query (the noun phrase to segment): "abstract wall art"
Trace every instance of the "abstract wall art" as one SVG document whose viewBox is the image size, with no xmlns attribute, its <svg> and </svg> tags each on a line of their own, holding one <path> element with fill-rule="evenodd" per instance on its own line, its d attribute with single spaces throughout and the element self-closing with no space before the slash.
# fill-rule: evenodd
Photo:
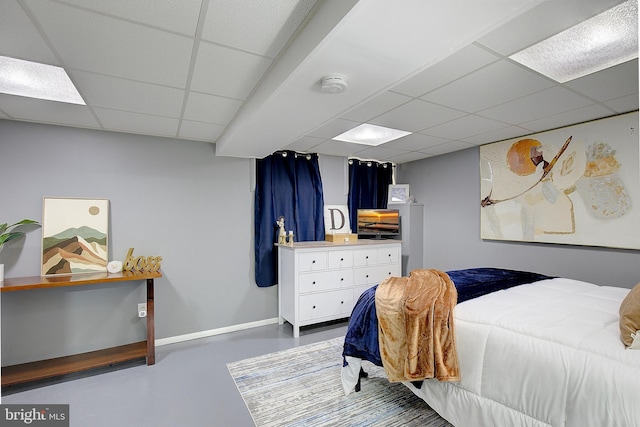
<svg viewBox="0 0 640 427">
<path fill-rule="evenodd" d="M 640 250 L 640 143 L 638 129 L 638 113 L 635 112 L 558 129 L 528 136 L 486 145 L 480 147 L 481 237 L 485 239 L 597 246 Z"/>
<path fill-rule="evenodd" d="M 42 270 L 43 275 L 107 272 L 108 251 L 109 199 L 55 198 L 45 197 L 43 201 L 43 213 Z"/>
</svg>

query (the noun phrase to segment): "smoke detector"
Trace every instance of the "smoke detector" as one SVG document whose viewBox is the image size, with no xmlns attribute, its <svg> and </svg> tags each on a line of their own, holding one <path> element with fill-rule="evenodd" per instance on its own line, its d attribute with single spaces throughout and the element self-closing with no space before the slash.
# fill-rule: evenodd
<svg viewBox="0 0 640 427">
<path fill-rule="evenodd" d="M 323 92 L 327 93 L 336 94 L 341 93 L 345 91 L 347 87 L 347 81 L 345 76 L 337 74 L 334 74 L 323 77 L 321 80 L 321 88 Z"/>
</svg>

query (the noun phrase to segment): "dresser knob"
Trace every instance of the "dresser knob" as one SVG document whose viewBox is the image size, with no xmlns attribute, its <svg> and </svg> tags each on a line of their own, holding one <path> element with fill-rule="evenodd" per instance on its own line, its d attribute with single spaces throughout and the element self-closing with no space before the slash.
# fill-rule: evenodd
<svg viewBox="0 0 640 427">
<path fill-rule="evenodd" d="M 311 308 L 315 309 L 317 307 L 315 305 Z"/>
<path fill-rule="evenodd" d="M 312 264 L 315 264 L 317 262 L 314 260 L 312 260 Z"/>
<path fill-rule="evenodd" d="M 312 285 L 315 285 L 316 283 L 316 281 L 314 281 L 313 280 Z"/>
<path fill-rule="evenodd" d="M 344 278 L 339 279 L 342 281 L 344 281 Z"/>
<path fill-rule="evenodd" d="M 369 278 L 369 275 L 367 273 L 366 278 Z"/>
<path fill-rule="evenodd" d="M 344 304 L 344 301 L 341 301 L 341 304 Z"/>
</svg>

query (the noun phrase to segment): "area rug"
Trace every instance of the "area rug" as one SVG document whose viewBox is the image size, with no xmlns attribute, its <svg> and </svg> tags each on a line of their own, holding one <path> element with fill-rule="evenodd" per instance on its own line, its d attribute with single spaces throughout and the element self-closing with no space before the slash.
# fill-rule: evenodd
<svg viewBox="0 0 640 427">
<path fill-rule="evenodd" d="M 388 383 L 383 369 L 365 361 L 362 366 L 370 376 L 362 380 L 362 391 L 345 396 L 342 387 L 340 374 L 342 363 L 342 346 L 344 341 L 342 337 L 227 364 L 228 369 L 257 427 L 270 426 L 399 426 L 443 427 L 451 425 L 401 383 Z"/>
</svg>

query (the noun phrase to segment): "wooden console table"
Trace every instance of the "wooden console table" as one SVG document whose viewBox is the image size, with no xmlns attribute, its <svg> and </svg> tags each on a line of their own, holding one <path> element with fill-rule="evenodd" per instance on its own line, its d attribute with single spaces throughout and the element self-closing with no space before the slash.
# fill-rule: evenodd
<svg viewBox="0 0 640 427">
<path fill-rule="evenodd" d="M 161 272 L 124 272 L 112 274 L 107 272 L 69 275 L 39 276 L 12 278 L 6 278 L 0 284 L 0 292 L 26 291 L 49 288 L 92 285 L 96 284 L 116 282 L 146 280 L 147 308 L 147 335 L 145 341 L 79 354 L 3 367 L 1 373 L 1 387 L 97 368 L 145 357 L 147 365 L 155 364 L 154 302 L 154 279 L 162 277 Z"/>
</svg>

